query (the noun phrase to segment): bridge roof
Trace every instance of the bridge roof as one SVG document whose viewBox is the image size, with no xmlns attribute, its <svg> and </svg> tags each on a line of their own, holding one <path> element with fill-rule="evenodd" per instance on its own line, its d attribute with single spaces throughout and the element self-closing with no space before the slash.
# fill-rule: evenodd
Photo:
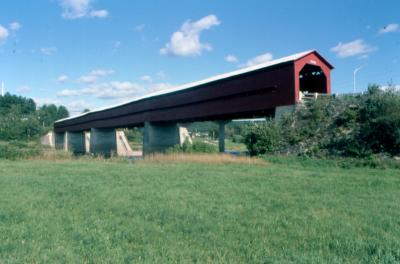
<svg viewBox="0 0 400 264">
<path fill-rule="evenodd" d="M 128 104 L 146 99 L 180 91 L 192 88 L 222 80 L 263 69 L 287 63 L 296 61 L 312 53 L 314 53 L 320 58 L 327 64 L 329 68 L 333 68 L 325 59 L 314 50 L 310 50 L 308 51 L 302 52 L 263 63 L 256 65 L 244 68 L 234 71 L 222 74 L 217 75 L 209 78 L 194 82 L 162 90 L 139 97 L 120 104 L 115 105 L 97 109 L 89 112 L 84 113 L 70 117 L 58 120 L 55 123 L 73 119 L 94 113 L 108 110 L 122 106 Z"/>
</svg>

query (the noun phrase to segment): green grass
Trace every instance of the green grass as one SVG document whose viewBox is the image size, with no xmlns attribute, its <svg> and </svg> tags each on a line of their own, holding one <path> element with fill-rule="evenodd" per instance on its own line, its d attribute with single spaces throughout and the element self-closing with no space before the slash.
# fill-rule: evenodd
<svg viewBox="0 0 400 264">
<path fill-rule="evenodd" d="M 329 164 L 295 161 L 281 158 L 266 166 L 185 164 L 108 162 L 84 160 L 70 161 L 0 161 L 0 263 L 189 263 L 193 262 L 206 263 L 395 263 L 400 262 L 400 170 L 389 169 L 383 170 L 364 168 L 342 168 Z"/>
</svg>

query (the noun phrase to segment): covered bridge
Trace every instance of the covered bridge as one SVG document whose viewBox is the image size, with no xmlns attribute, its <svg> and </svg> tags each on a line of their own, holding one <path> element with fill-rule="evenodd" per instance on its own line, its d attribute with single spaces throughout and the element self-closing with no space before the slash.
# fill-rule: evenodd
<svg viewBox="0 0 400 264">
<path fill-rule="evenodd" d="M 86 113 L 57 121 L 54 125 L 56 147 L 61 148 L 66 144 L 76 153 L 85 152 L 85 132 L 90 132 L 90 151 L 95 154 L 107 155 L 116 149 L 116 129 L 140 126 L 144 126 L 144 137 L 143 148 L 144 154 L 163 150 L 179 143 L 179 124 L 198 121 L 220 121 L 222 133 L 224 124 L 228 120 L 237 119 L 275 116 L 299 102 L 303 93 L 316 93 L 331 94 L 330 71 L 334 68 L 317 52 L 313 50 L 296 54 L 250 67 L 219 75 L 213 77 L 174 88 L 147 95 L 122 104 Z M 223 141 L 220 137 L 220 145 L 223 150 Z"/>
</svg>

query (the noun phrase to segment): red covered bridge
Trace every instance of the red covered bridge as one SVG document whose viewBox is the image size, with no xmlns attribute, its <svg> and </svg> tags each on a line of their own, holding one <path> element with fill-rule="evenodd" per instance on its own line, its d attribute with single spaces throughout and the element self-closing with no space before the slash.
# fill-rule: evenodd
<svg viewBox="0 0 400 264">
<path fill-rule="evenodd" d="M 77 116 L 57 121 L 54 126 L 56 134 L 56 146 L 61 147 L 62 144 L 69 144 L 74 151 L 78 153 L 85 149 L 84 131 L 91 131 L 90 150 L 94 153 L 106 154 L 115 149 L 115 129 L 138 126 L 144 126 L 144 152 L 147 153 L 161 150 L 179 143 L 179 128 L 178 123 L 212 120 L 224 121 L 241 118 L 250 118 L 272 116 L 276 115 L 282 110 L 299 102 L 301 93 L 316 93 L 331 94 L 330 71 L 334 68 L 317 51 L 307 51 L 254 66 L 209 78 L 204 80 L 148 95 L 119 105 L 90 112 Z"/>
</svg>

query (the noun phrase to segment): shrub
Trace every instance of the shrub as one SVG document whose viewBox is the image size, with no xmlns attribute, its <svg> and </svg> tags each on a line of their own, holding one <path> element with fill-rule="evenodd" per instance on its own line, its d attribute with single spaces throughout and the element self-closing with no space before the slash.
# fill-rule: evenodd
<svg viewBox="0 0 400 264">
<path fill-rule="evenodd" d="M 177 145 L 169 149 L 165 152 L 170 153 L 182 153 L 180 152 L 187 153 L 218 153 L 218 148 L 217 146 L 210 143 L 205 142 L 201 141 L 194 141 L 192 145 L 187 139 L 182 145 Z"/>
<path fill-rule="evenodd" d="M 0 144 L 0 159 L 8 159 L 13 160 L 18 159 L 22 159 L 34 157 L 41 155 L 43 153 L 43 149 L 40 145 L 32 143 L 20 142 L 16 141 L 13 141 L 9 142 L 5 142 Z"/>
<path fill-rule="evenodd" d="M 248 129 L 244 137 L 244 142 L 251 156 L 275 152 L 280 150 L 282 137 L 280 133 L 280 128 L 276 121 L 271 120 L 265 123 L 257 123 L 249 125 Z"/>
<path fill-rule="evenodd" d="M 393 156 L 400 154 L 400 94 L 393 89 L 383 90 L 372 84 L 365 94 L 354 96 L 346 96 L 323 98 L 310 102 L 304 105 L 298 105 L 295 111 L 287 114 L 279 120 L 269 120 L 265 123 L 247 126 L 245 137 L 245 142 L 250 154 L 255 155 L 270 153 L 276 153 L 295 154 L 304 156 L 323 157 L 330 155 L 367 158 L 375 154 L 387 154 Z"/>
</svg>

